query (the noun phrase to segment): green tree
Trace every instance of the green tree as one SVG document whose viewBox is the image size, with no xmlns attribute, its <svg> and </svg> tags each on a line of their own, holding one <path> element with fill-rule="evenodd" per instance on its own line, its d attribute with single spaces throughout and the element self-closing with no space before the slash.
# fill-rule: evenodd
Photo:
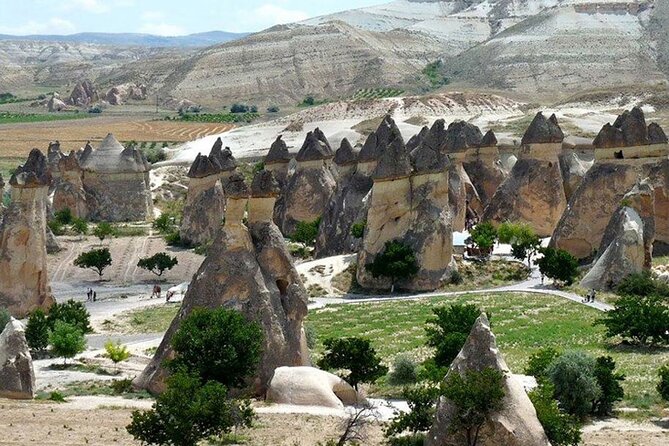
<svg viewBox="0 0 669 446">
<path fill-rule="evenodd" d="M 478 444 L 480 429 L 485 423 L 491 413 L 501 409 L 503 399 L 505 395 L 503 384 L 504 376 L 502 372 L 491 368 L 486 368 L 480 371 L 467 370 L 462 376 L 458 373 L 449 373 L 442 387 L 441 393 L 453 406 L 454 411 L 452 421 L 449 427 L 451 433 L 461 435 L 465 445 L 474 446 Z"/>
<path fill-rule="evenodd" d="M 159 231 L 159 233 L 163 235 L 167 235 L 172 233 L 176 231 L 176 217 L 172 214 L 168 212 L 165 212 L 155 219 L 152 225 L 153 228 Z"/>
<path fill-rule="evenodd" d="M 568 413 L 582 419 L 592 412 L 594 402 L 601 397 L 602 392 L 595 375 L 596 361 L 591 357 L 581 352 L 571 351 L 563 354 L 552 363 L 547 372 L 554 389 L 554 396 L 559 402 L 561 407 Z"/>
<path fill-rule="evenodd" d="M 435 348 L 435 353 L 434 360 L 436 365 L 440 367 L 449 367 L 452 362 L 462 348 L 475 322 L 481 314 L 481 310 L 474 305 L 468 304 L 452 304 L 454 305 L 433 308 L 434 317 L 428 319 L 426 329 L 427 341 L 427 345 Z"/>
<path fill-rule="evenodd" d="M 97 224 L 92 233 L 102 242 L 108 237 L 112 237 L 115 233 L 115 229 L 110 223 L 106 222 L 102 222 Z"/>
<path fill-rule="evenodd" d="M 507 244 L 511 244 L 512 254 L 517 260 L 527 260 L 529 266 L 531 266 L 532 257 L 536 254 L 540 247 L 540 240 L 530 225 L 523 223 L 515 223 L 505 222 L 498 227 L 499 242 Z"/>
<path fill-rule="evenodd" d="M 362 222 L 357 222 L 352 225 L 351 230 L 351 235 L 355 238 L 359 239 L 363 238 L 367 223 L 366 221 L 360 221 Z"/>
<path fill-rule="evenodd" d="M 149 445 L 196 446 L 201 440 L 220 436 L 231 431 L 233 427 L 239 426 L 250 427 L 253 417 L 253 411 L 248 402 L 230 399 L 228 389 L 221 383 L 214 381 L 203 382 L 197 375 L 180 372 L 168 378 L 166 390 L 158 396 L 150 411 L 133 411 L 131 423 L 125 428 L 135 439 Z"/>
<path fill-rule="evenodd" d="M 524 372 L 526 375 L 533 376 L 538 380 L 545 379 L 547 378 L 547 371 L 553 361 L 562 354 L 554 348 L 549 347 L 540 350 L 530 356 L 529 360 Z"/>
<path fill-rule="evenodd" d="M 656 280 L 648 270 L 643 272 L 631 274 L 622 279 L 616 288 L 616 293 L 622 296 L 640 297 L 653 296 L 657 296 L 665 298 L 669 298 L 669 284 L 657 279 Z"/>
<path fill-rule="evenodd" d="M 377 255 L 372 262 L 365 265 L 366 270 L 370 272 L 374 278 L 383 277 L 391 278 L 391 293 L 393 293 L 397 281 L 409 278 L 415 275 L 419 270 L 419 266 L 412 248 L 400 241 L 395 240 L 386 242 L 383 252 Z"/>
<path fill-rule="evenodd" d="M 254 373 L 260 357 L 263 335 L 261 328 L 257 323 L 248 321 L 240 312 L 223 308 L 212 310 L 196 308 L 181 324 L 179 329 L 172 338 L 171 344 L 177 356 L 167 366 L 173 371 L 183 370 L 200 377 L 204 382 L 216 381 L 229 388 L 244 386 L 246 378 Z M 208 358 L 204 362 L 201 358 Z"/>
<path fill-rule="evenodd" d="M 65 363 L 68 358 L 73 358 L 75 355 L 84 351 L 86 347 L 86 341 L 83 332 L 75 326 L 65 322 L 58 320 L 55 325 L 49 336 L 49 342 L 51 345 L 53 354 L 57 357 L 62 357 Z"/>
<path fill-rule="evenodd" d="M 616 362 L 609 356 L 597 357 L 594 374 L 601 391 L 600 397 L 593 402 L 593 414 L 599 416 L 607 416 L 611 414 L 613 410 L 613 406 L 616 401 L 620 401 L 624 396 L 624 392 L 620 382 L 625 379 L 623 374 L 615 372 Z"/>
<path fill-rule="evenodd" d="M 71 225 L 72 229 L 75 233 L 81 237 L 82 237 L 88 233 L 88 224 L 85 220 L 78 218 L 74 218 Z"/>
<path fill-rule="evenodd" d="M 417 366 L 414 360 L 407 355 L 399 355 L 394 360 L 392 369 L 388 375 L 388 383 L 392 385 L 406 385 L 415 383 L 418 379 Z"/>
<path fill-rule="evenodd" d="M 402 392 L 403 399 L 406 400 L 410 410 L 407 412 L 396 411 L 392 420 L 387 427 L 384 433 L 386 437 L 391 438 L 409 431 L 415 439 L 418 434 L 429 431 L 433 423 L 437 400 L 439 396 L 440 390 L 438 386 L 430 385 L 420 385 L 412 387 L 405 387 Z"/>
<path fill-rule="evenodd" d="M 655 295 L 647 296 L 622 296 L 614 304 L 614 309 L 608 312 L 594 324 L 601 324 L 605 326 L 607 338 L 619 336 L 626 340 L 642 345 L 656 345 L 669 343 L 669 334 L 666 329 L 669 325 L 669 307 L 666 302 L 666 298 Z"/>
<path fill-rule="evenodd" d="M 107 357 L 109 357 L 115 364 L 127 360 L 131 355 L 126 346 L 122 345 L 120 341 L 114 342 L 110 340 L 104 344 Z"/>
<path fill-rule="evenodd" d="M 472 229 L 470 235 L 473 242 L 484 256 L 489 257 L 497 240 L 497 231 L 491 222 L 481 222 Z"/>
<path fill-rule="evenodd" d="M 319 367 L 326 370 L 348 370 L 349 373 L 341 377 L 357 390 L 360 383 L 371 383 L 383 376 L 388 372 L 388 368 L 380 364 L 381 360 L 377 355 L 376 351 L 372 346 L 369 340 L 356 337 L 349 337 L 347 338 L 329 338 L 324 341 L 325 352 L 318 364 Z"/>
<path fill-rule="evenodd" d="M 159 277 L 161 277 L 166 270 L 170 270 L 179 263 L 177 259 L 178 258 L 169 256 L 166 252 L 161 252 L 150 257 L 144 258 L 139 260 L 137 266 L 148 271 L 149 271 Z"/>
<path fill-rule="evenodd" d="M 581 439 L 581 433 L 579 424 L 577 419 L 561 410 L 557 401 L 553 398 L 554 388 L 550 383 L 544 381 L 540 383 L 538 387 L 530 391 L 528 395 L 536 410 L 538 418 L 548 438 L 553 446 L 579 446 Z"/>
<path fill-rule="evenodd" d="M 565 250 L 548 247 L 540 249 L 540 253 L 544 255 L 537 262 L 541 273 L 545 276 L 568 285 L 572 284 L 578 275 L 578 260 Z"/>
<path fill-rule="evenodd" d="M 85 334 L 92 333 L 93 331 L 90 325 L 90 315 L 84 304 L 71 299 L 63 303 L 56 303 L 50 308 L 47 320 L 51 331 L 55 326 L 56 321 L 62 321 L 72 325 L 79 329 Z"/>
<path fill-rule="evenodd" d="M 74 218 L 72 211 L 68 208 L 64 208 L 64 209 L 57 211 L 54 213 L 54 217 L 55 221 L 56 221 L 62 225 L 67 225 L 71 224 Z"/>
<path fill-rule="evenodd" d="M 669 365 L 665 365 L 658 370 L 658 374 L 660 381 L 657 386 L 657 390 L 660 395 L 665 401 L 669 401 Z"/>
<path fill-rule="evenodd" d="M 74 265 L 84 269 L 92 269 L 102 278 L 105 269 L 112 264 L 112 260 L 110 252 L 108 248 L 103 248 L 101 249 L 95 249 L 80 254 L 74 261 Z"/>
<path fill-rule="evenodd" d="M 311 222 L 298 222 L 294 231 L 291 238 L 294 242 L 303 243 L 306 245 L 312 246 L 315 242 L 318 232 L 321 221 L 320 217 L 315 220 Z"/>
<path fill-rule="evenodd" d="M 49 344 L 50 323 L 49 322 L 46 315 L 43 310 L 38 308 L 29 315 L 26 327 L 25 334 L 27 342 L 31 350 L 38 353 L 46 350 Z"/>
</svg>

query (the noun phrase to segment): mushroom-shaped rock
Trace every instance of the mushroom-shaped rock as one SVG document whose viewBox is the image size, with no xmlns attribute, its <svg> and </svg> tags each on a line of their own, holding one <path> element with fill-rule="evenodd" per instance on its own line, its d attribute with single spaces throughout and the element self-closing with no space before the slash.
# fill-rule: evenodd
<svg viewBox="0 0 669 446">
<path fill-rule="evenodd" d="M 289 152 L 286 144 L 281 135 L 279 135 L 273 143 L 270 148 L 264 162 L 265 165 L 276 164 L 282 164 L 290 162 L 291 156 Z"/>
<path fill-rule="evenodd" d="M 416 174 L 436 173 L 445 171 L 449 166 L 450 163 L 447 156 L 440 150 L 438 146 L 429 144 L 421 144 L 410 153 L 411 161 Z"/>
<path fill-rule="evenodd" d="M 426 137 L 430 130 L 429 126 L 424 126 L 419 133 L 414 135 L 410 138 L 406 144 L 407 150 L 410 152 L 417 148 Z"/>
<path fill-rule="evenodd" d="M 237 166 L 237 162 L 232 153 L 231 149 L 228 147 L 222 148 L 221 144 L 221 140 L 219 137 L 211 150 L 209 157 L 219 165 L 222 172 L 230 172 L 235 170 Z"/>
<path fill-rule="evenodd" d="M 33 399 L 35 392 L 35 379 L 31 354 L 25 335 L 25 330 L 22 323 L 12 317 L 0 334 L 0 398 L 23 399 Z"/>
<path fill-rule="evenodd" d="M 538 112 L 523 136 L 521 143 L 524 145 L 530 144 L 553 143 L 561 143 L 564 139 L 564 135 L 560 127 L 557 122 L 557 118 L 553 115 L 548 119 L 544 116 L 542 112 Z"/>
<path fill-rule="evenodd" d="M 220 165 L 216 159 L 202 154 L 198 154 L 191 166 L 187 175 L 190 178 L 205 178 L 214 175 L 218 175 L 221 171 Z"/>
<path fill-rule="evenodd" d="M 636 146 L 649 144 L 648 131 L 645 119 L 644 113 L 641 108 L 635 107 L 630 111 L 626 111 L 618 117 L 614 123 L 614 127 L 621 129 L 625 142 L 625 146 Z"/>
<path fill-rule="evenodd" d="M 43 187 L 48 185 L 50 180 L 50 175 L 48 171 L 47 159 L 43 153 L 38 149 L 33 149 L 30 153 L 28 159 L 25 164 L 18 167 L 10 179 L 10 185 L 14 187 L 23 188 Z"/>
<path fill-rule="evenodd" d="M 475 323 L 463 347 L 449 369 L 446 379 L 452 374 L 456 373 L 462 375 L 469 371 L 479 372 L 488 368 L 502 372 L 504 393 L 501 409 L 489 415 L 479 432 L 479 446 L 550 446 L 543 428 L 537 417 L 536 410 L 526 393 L 520 380 L 510 372 L 497 346 L 495 336 L 492 332 L 487 317 L 483 313 Z M 452 429 L 452 425 L 456 410 L 452 402 L 441 396 L 432 428 L 427 436 L 425 444 L 431 446 L 466 444 L 464 432 Z"/>
<path fill-rule="evenodd" d="M 651 123 L 648 127 L 648 134 L 649 140 L 651 144 L 665 144 L 669 142 L 669 141 L 664 131 L 661 126 L 656 123 Z"/>
<path fill-rule="evenodd" d="M 453 121 L 448 127 L 445 134 L 444 149 L 448 152 L 455 152 L 464 151 L 470 148 L 479 147 L 483 136 L 479 128 L 473 124 L 463 121 Z"/>
<path fill-rule="evenodd" d="M 365 162 L 378 161 L 392 141 L 398 138 L 401 138 L 401 134 L 395 122 L 390 115 L 386 115 L 379 126 L 376 131 L 369 135 L 364 144 L 358 156 L 358 163 Z"/>
<path fill-rule="evenodd" d="M 332 157 L 334 156 L 334 152 L 327 138 L 323 132 L 317 127 L 313 132 L 316 137 L 321 143 L 324 147 L 327 157 L 331 158 Z"/>
<path fill-rule="evenodd" d="M 342 166 L 346 166 L 358 163 L 357 162 L 357 157 L 355 152 L 353 148 L 347 138 L 343 138 L 341 142 L 339 149 L 335 152 L 334 161 L 336 165 Z"/>
<path fill-rule="evenodd" d="M 622 130 L 614 126 L 607 122 L 602 128 L 592 143 L 595 148 L 616 148 L 623 147 L 626 145 L 624 136 Z"/>
<path fill-rule="evenodd" d="M 267 401 L 272 403 L 305 406 L 312 406 L 334 408 L 342 408 L 346 405 L 354 405 L 360 403 L 361 399 L 352 386 L 336 375 L 313 367 L 279 367 L 275 371 L 267 390 Z"/>
<path fill-rule="evenodd" d="M 234 173 L 226 180 L 223 186 L 226 196 L 227 197 L 233 199 L 241 199 L 248 198 L 250 194 L 250 191 L 247 185 L 243 176 L 239 173 Z"/>
<path fill-rule="evenodd" d="M 304 162 L 322 160 L 329 158 L 331 155 L 331 148 L 323 142 L 315 132 L 309 132 L 306 137 L 302 147 L 295 158 L 299 162 Z"/>
<path fill-rule="evenodd" d="M 255 198 L 269 198 L 278 196 L 280 192 L 280 187 L 272 172 L 264 169 L 255 174 L 252 182 L 251 191 L 251 196 Z"/>
<path fill-rule="evenodd" d="M 80 164 L 75 152 L 71 151 L 69 155 L 62 155 L 58 162 L 58 167 L 61 172 L 70 171 L 80 171 L 81 169 Z"/>
<path fill-rule="evenodd" d="M 480 145 L 482 147 L 492 147 L 497 146 L 498 142 L 498 141 L 495 134 L 493 130 L 488 130 L 481 140 Z"/>
<path fill-rule="evenodd" d="M 379 160 L 373 175 L 374 181 L 379 180 L 384 181 L 408 177 L 412 171 L 410 159 L 403 141 L 400 135 L 392 141 L 384 152 Z"/>
</svg>

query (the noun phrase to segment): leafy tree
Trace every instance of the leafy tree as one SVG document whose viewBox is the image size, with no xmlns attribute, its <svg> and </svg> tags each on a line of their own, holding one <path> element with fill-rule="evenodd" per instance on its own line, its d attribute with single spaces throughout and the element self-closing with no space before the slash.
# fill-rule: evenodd
<svg viewBox="0 0 669 446">
<path fill-rule="evenodd" d="M 363 238 L 366 227 L 367 222 L 365 221 L 360 221 L 362 222 L 357 222 L 352 225 L 351 230 L 351 235 L 355 238 L 359 239 Z"/>
<path fill-rule="evenodd" d="M 168 365 L 172 371 L 184 370 L 199 376 L 204 382 L 216 381 L 229 388 L 243 386 L 247 377 L 254 373 L 260 357 L 263 335 L 261 328 L 257 323 L 248 321 L 240 312 L 223 308 L 211 310 L 197 308 L 182 322 L 180 327 L 173 337 L 171 344 L 177 356 Z M 204 362 L 201 358 L 208 358 Z"/>
<path fill-rule="evenodd" d="M 646 345 L 669 344 L 669 335 L 666 330 L 669 325 L 669 308 L 666 303 L 666 298 L 655 295 L 647 296 L 623 296 L 616 301 L 613 310 L 607 312 L 596 324 L 602 324 L 607 328 L 606 334 L 609 338 L 618 336 L 637 344 Z"/>
<path fill-rule="evenodd" d="M 120 341 L 114 342 L 110 340 L 105 343 L 104 347 L 107 355 L 115 364 L 127 360 L 131 355 L 126 346 L 122 345 Z"/>
<path fill-rule="evenodd" d="M 504 375 L 501 371 L 490 368 L 486 368 L 480 371 L 466 371 L 463 377 L 458 373 L 452 373 L 448 375 L 441 389 L 443 396 L 452 403 L 454 410 L 452 422 L 448 429 L 454 434 L 461 433 L 465 442 L 468 446 L 476 446 L 479 439 L 480 430 L 492 412 L 500 410 L 502 406 L 502 400 L 505 395 L 503 384 Z"/>
<path fill-rule="evenodd" d="M 436 405 L 439 394 L 439 387 L 432 385 L 420 385 L 413 387 L 405 387 L 402 392 L 403 397 L 406 401 L 410 410 L 407 412 L 395 411 L 393 420 L 389 424 L 385 431 L 385 436 L 391 438 L 405 432 L 410 432 L 415 438 L 419 433 L 429 431 L 432 425 L 436 409 Z"/>
<path fill-rule="evenodd" d="M 295 230 L 291 238 L 293 241 L 311 246 L 315 243 L 321 221 L 320 217 L 315 220 L 311 222 L 298 222 L 296 226 Z"/>
<path fill-rule="evenodd" d="M 85 306 L 82 302 L 78 302 L 71 299 L 61 304 L 57 303 L 51 306 L 47 320 L 50 330 L 54 329 L 56 321 L 62 321 L 74 326 L 85 334 L 92 333 L 93 331 L 90 325 L 90 315 Z"/>
<path fill-rule="evenodd" d="M 220 436 L 231 431 L 233 427 L 239 426 L 250 427 L 253 417 L 253 411 L 248 402 L 229 399 L 227 388 L 219 382 L 213 381 L 203 382 L 197 375 L 180 372 L 168 378 L 166 390 L 158 396 L 150 411 L 133 411 L 131 423 L 125 428 L 133 437 L 144 444 L 156 445 L 195 446 L 203 439 Z"/>
<path fill-rule="evenodd" d="M 560 356 L 560 352 L 553 348 L 550 347 L 542 349 L 531 355 L 524 373 L 529 376 L 533 376 L 538 380 L 547 378 L 547 370 L 553 361 Z"/>
<path fill-rule="evenodd" d="M 394 359 L 392 370 L 388 373 L 388 382 L 392 385 L 406 385 L 415 383 L 418 379 L 416 363 L 407 355 L 400 355 Z"/>
<path fill-rule="evenodd" d="M 547 247 L 539 250 L 544 256 L 537 261 L 541 273 L 550 278 L 568 285 L 572 284 L 578 275 L 578 262 L 576 258 L 566 251 Z"/>
<path fill-rule="evenodd" d="M 55 212 L 54 215 L 54 220 L 61 224 L 62 225 L 68 225 L 72 223 L 74 218 L 72 211 L 68 207 L 63 209 Z"/>
<path fill-rule="evenodd" d="M 530 225 L 523 223 L 516 223 L 504 222 L 498 229 L 499 239 L 501 243 L 511 244 L 512 250 L 512 255 L 519 260 L 527 260 L 530 267 L 531 265 L 531 260 L 540 247 L 540 240 Z"/>
<path fill-rule="evenodd" d="M 65 322 L 58 320 L 55 324 L 53 331 L 49 334 L 49 343 L 51 344 L 53 354 L 58 357 L 63 357 L 65 363 L 68 358 L 73 358 L 75 355 L 84 351 L 86 347 L 86 341 L 83 332 L 75 326 Z"/>
<path fill-rule="evenodd" d="M 88 232 L 88 224 L 85 220 L 78 218 L 74 218 L 71 225 L 73 230 L 77 235 L 82 236 L 86 235 Z"/>
<path fill-rule="evenodd" d="M 108 248 L 104 248 L 102 249 L 96 249 L 82 253 L 74 260 L 74 265 L 84 269 L 92 269 L 102 278 L 105 269 L 112 264 L 112 260 L 110 252 Z"/>
<path fill-rule="evenodd" d="M 47 349 L 49 342 L 50 324 L 44 311 L 38 308 L 29 315 L 26 327 L 25 334 L 27 342 L 31 350 L 35 352 L 42 352 Z"/>
<path fill-rule="evenodd" d="M 5 326 L 9 323 L 11 319 L 11 315 L 10 315 L 8 310 L 4 308 L 0 308 L 0 333 L 4 330 Z"/>
<path fill-rule="evenodd" d="M 570 414 L 582 419 L 592 412 L 594 401 L 601 397 L 602 392 L 595 375 L 596 362 L 593 358 L 581 352 L 572 351 L 564 354 L 558 358 L 552 363 L 547 372 L 554 389 L 554 395 L 564 410 Z"/>
<path fill-rule="evenodd" d="M 155 219 L 152 225 L 153 228 L 159 231 L 160 234 L 165 235 L 175 232 L 176 228 L 176 216 L 169 212 L 165 212 Z"/>
<path fill-rule="evenodd" d="M 52 232 L 53 234 L 57 236 L 65 234 L 64 233 L 64 226 L 60 221 L 56 220 L 51 220 L 47 222 L 48 229 L 49 228 Z"/>
<path fill-rule="evenodd" d="M 405 279 L 414 276 L 419 270 L 419 266 L 413 251 L 409 246 L 399 241 L 387 241 L 384 247 L 384 251 L 376 256 L 372 263 L 365 264 L 365 268 L 372 274 L 374 278 L 383 277 L 390 278 L 392 283 L 391 289 L 391 293 L 394 293 L 395 284 L 398 280 Z"/>
<path fill-rule="evenodd" d="M 427 340 L 427 345 L 435 348 L 436 352 L 434 358 L 436 365 L 442 367 L 449 367 L 452 362 L 462 348 L 475 322 L 481 314 L 481 310 L 474 305 L 468 304 L 452 304 L 454 305 L 433 308 L 434 317 L 428 319 L 426 328 Z"/>
<path fill-rule="evenodd" d="M 564 412 L 560 409 L 557 401 L 553 398 L 554 388 L 550 383 L 544 381 L 536 388 L 530 391 L 528 395 L 536 410 L 538 418 L 548 438 L 553 446 L 579 446 L 581 439 L 581 433 L 579 424 L 576 418 Z"/>
<path fill-rule="evenodd" d="M 139 260 L 137 266 L 151 272 L 159 277 L 161 277 L 166 270 L 170 270 L 179 263 L 178 262 L 177 258 L 169 256 L 166 252 L 161 252 L 150 257 L 144 258 Z"/>
<path fill-rule="evenodd" d="M 665 401 L 669 401 L 669 365 L 665 365 L 658 370 L 658 374 L 660 378 L 660 381 L 657 386 L 657 390 L 660 395 Z"/>
<path fill-rule="evenodd" d="M 609 356 L 603 356 L 596 359 L 596 364 L 594 372 L 597 382 L 601 390 L 601 395 L 594 401 L 593 408 L 593 414 L 600 416 L 606 416 L 611 414 L 613 409 L 613 405 L 616 401 L 620 401 L 624 396 L 624 392 L 620 382 L 625 379 L 623 374 L 619 373 L 615 373 L 615 361 Z"/>
<path fill-rule="evenodd" d="M 102 222 L 97 224 L 92 233 L 103 242 L 106 238 L 114 236 L 115 232 L 116 232 L 114 228 L 110 223 L 106 222 Z"/>
<path fill-rule="evenodd" d="M 490 255 L 497 240 L 497 231 L 491 222 L 481 222 L 472 229 L 470 234 L 472 241 L 485 256 L 490 256 Z"/>
<path fill-rule="evenodd" d="M 360 383 L 370 383 L 375 381 L 388 372 L 388 368 L 380 364 L 381 360 L 372 346 L 370 340 L 354 337 L 346 338 L 330 338 L 325 340 L 324 344 L 326 351 L 324 355 L 318 363 L 319 368 L 330 370 L 349 370 L 348 374 L 342 377 L 357 390 Z"/>
<path fill-rule="evenodd" d="M 657 296 L 667 298 L 669 298 L 669 284 L 654 278 L 648 270 L 643 272 L 631 274 L 622 279 L 616 288 L 617 295 L 626 296 L 643 297 L 650 296 Z"/>
<path fill-rule="evenodd" d="M 302 102 L 302 105 L 307 106 L 311 106 L 315 105 L 315 98 L 312 96 L 306 96 Z"/>
</svg>

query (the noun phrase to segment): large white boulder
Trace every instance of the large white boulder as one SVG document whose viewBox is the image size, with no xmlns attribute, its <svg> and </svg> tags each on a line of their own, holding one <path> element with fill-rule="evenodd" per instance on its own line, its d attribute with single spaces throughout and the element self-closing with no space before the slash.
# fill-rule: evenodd
<svg viewBox="0 0 669 446">
<path fill-rule="evenodd" d="M 32 359 L 26 339 L 24 326 L 17 320 L 12 318 L 0 335 L 0 397 L 15 399 L 31 399 L 34 397 L 35 385 L 35 380 Z"/>
</svg>

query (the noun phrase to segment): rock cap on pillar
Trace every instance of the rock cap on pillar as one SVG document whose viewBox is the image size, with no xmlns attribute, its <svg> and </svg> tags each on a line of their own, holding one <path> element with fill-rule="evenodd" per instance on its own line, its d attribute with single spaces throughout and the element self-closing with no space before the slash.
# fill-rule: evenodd
<svg viewBox="0 0 669 446">
<path fill-rule="evenodd" d="M 281 164 L 290 163 L 291 157 L 286 144 L 283 140 L 280 134 L 273 143 L 270 148 L 266 157 L 264 161 L 265 165 L 276 164 Z"/>
<path fill-rule="evenodd" d="M 10 185 L 14 187 L 25 188 L 30 188 L 43 187 L 48 185 L 50 181 L 50 175 L 48 171 L 47 159 L 43 153 L 38 149 L 33 149 L 30 153 L 28 159 L 25 164 L 18 167 L 10 179 Z"/>
<path fill-rule="evenodd" d="M 334 161 L 338 166 L 345 166 L 352 165 L 357 163 L 357 156 L 352 146 L 347 138 L 342 139 L 339 149 L 335 152 Z"/>
<path fill-rule="evenodd" d="M 258 172 L 257 172 L 253 179 L 251 189 L 251 196 L 254 198 L 270 198 L 277 197 L 280 192 L 280 187 L 273 174 L 271 171 L 264 169 Z"/>
<path fill-rule="evenodd" d="M 547 119 L 542 112 L 538 112 L 535 116 L 523 137 L 521 143 L 522 145 L 550 143 L 561 143 L 564 139 L 564 134 L 558 124 L 556 116 L 553 114 Z"/>
</svg>

